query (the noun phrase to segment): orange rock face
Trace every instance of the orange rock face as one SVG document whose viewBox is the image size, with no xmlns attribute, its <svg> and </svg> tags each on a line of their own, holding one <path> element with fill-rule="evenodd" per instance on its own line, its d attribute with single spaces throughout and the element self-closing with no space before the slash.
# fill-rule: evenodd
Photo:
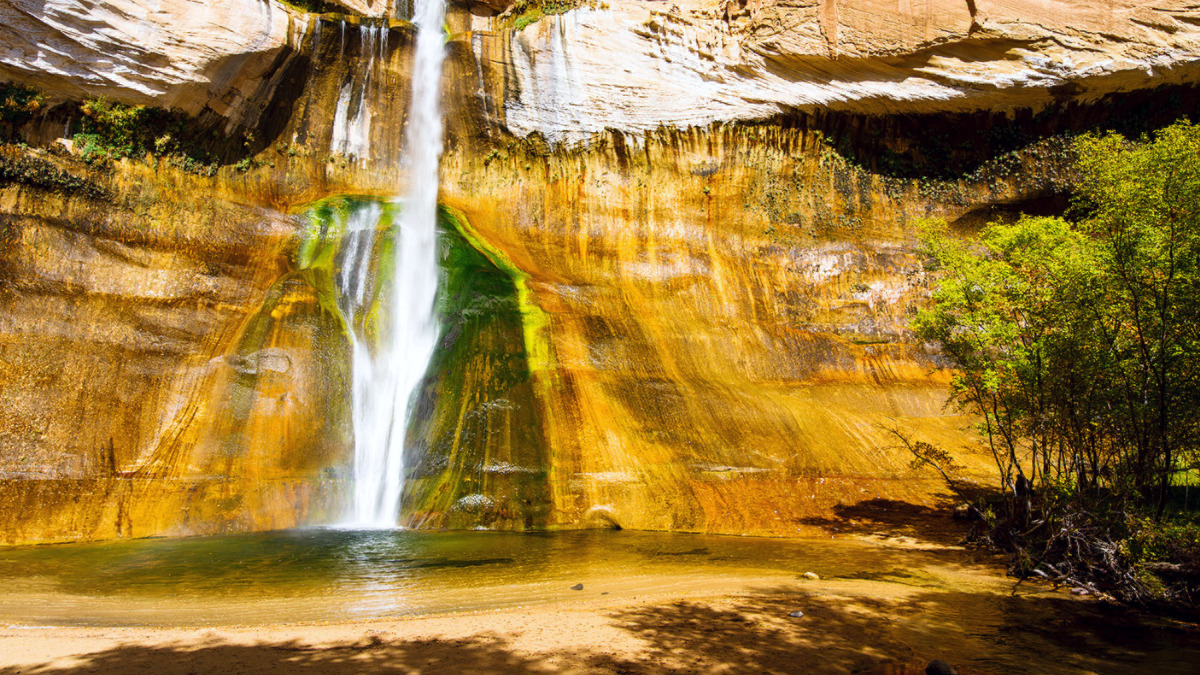
<svg viewBox="0 0 1200 675">
<path fill-rule="evenodd" d="M 326 469 L 344 464 L 347 430 L 342 383 L 348 376 L 345 363 L 321 358 L 345 346 L 338 317 L 318 302 L 320 280 L 295 268 L 290 259 L 297 231 L 293 217 L 214 199 L 204 181 L 184 182 L 98 198 L 81 190 L 57 191 L 20 183 L 0 189 L 5 245 L 0 253 L 0 363 L 5 413 L 0 423 L 4 444 L 0 474 L 0 541 L 15 542 L 276 528 L 327 517 L 336 480 Z M 124 186 L 155 178 L 131 167 Z M 122 191 L 122 181 L 113 181 L 96 190 Z"/>
<path fill-rule="evenodd" d="M 418 527 L 570 528 L 611 527 L 771 535 L 804 534 L 832 526 L 854 505 L 892 499 L 934 505 L 943 489 L 929 472 L 913 471 L 891 428 L 955 452 L 963 477 L 989 480 L 992 460 L 974 447 L 971 420 L 944 406 L 948 376 L 934 346 L 914 343 L 906 322 L 932 288 L 914 245 L 922 218 L 945 217 L 964 235 L 993 217 L 1061 209 L 1071 183 L 1069 133 L 1106 128 L 1151 128 L 1196 104 L 1194 87 L 1098 97 L 1134 67 L 1062 72 L 1034 84 L 995 79 L 976 90 L 968 79 L 1025 73 L 1060 48 L 1087 52 L 1098 34 L 1136 35 L 1118 47 L 1131 63 L 1172 49 L 1191 9 L 1159 12 L 1182 27 L 1150 41 L 1142 5 L 1108 13 L 1087 5 L 1076 27 L 1062 6 L 1038 21 L 1005 18 L 1021 8 L 928 5 L 927 11 L 863 4 L 693 3 L 671 12 L 622 3 L 543 19 L 517 32 L 501 19 L 452 12 L 444 105 L 448 127 L 440 199 L 449 208 L 445 273 L 453 312 L 420 401 L 403 522 Z M 352 451 L 347 328 L 335 301 L 339 238 L 302 212 L 303 205 L 333 194 L 399 194 L 410 27 L 311 18 L 250 100 L 264 102 L 253 155 L 207 179 L 141 157 L 93 167 L 65 155 L 6 146 L 0 154 L 0 540 L 9 543 L 278 528 L 331 521 L 343 506 Z M 1179 69 L 1138 75 L 1138 87 L 1189 79 L 1190 57 L 1178 49 Z M 787 98 L 800 91 L 839 92 L 835 112 Z M 958 92 L 948 98 L 910 96 L 904 86 Z M 58 128 L 45 120 L 25 131 L 42 139 Z M 954 112 L 1006 100 L 1003 111 Z M 894 83 L 892 100 L 869 93 Z"/>
</svg>

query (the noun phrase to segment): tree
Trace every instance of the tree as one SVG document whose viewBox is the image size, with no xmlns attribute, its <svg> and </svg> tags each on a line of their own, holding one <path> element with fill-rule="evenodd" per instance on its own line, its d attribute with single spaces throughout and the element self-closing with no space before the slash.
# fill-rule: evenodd
<svg viewBox="0 0 1200 675">
<path fill-rule="evenodd" d="M 1187 460 L 1195 460 L 1200 414 L 1198 358 L 1200 321 L 1200 127 L 1180 122 L 1137 144 L 1116 135 L 1083 137 L 1077 144 L 1079 177 L 1075 223 L 1061 218 L 1023 217 L 1013 224 L 990 224 L 975 241 L 953 236 L 942 222 L 930 225 L 922 236 L 931 269 L 942 276 L 930 307 L 920 312 L 912 325 L 920 338 L 938 343 L 957 371 L 951 388 L 954 399 L 977 414 L 1014 510 L 1021 511 L 1021 494 L 1051 488 L 1083 501 L 1116 500 L 1162 515 L 1173 478 Z"/>
<path fill-rule="evenodd" d="M 1132 477 L 1145 502 L 1155 501 L 1156 515 L 1161 517 L 1172 480 L 1185 455 L 1194 455 L 1197 444 L 1197 364 L 1200 275 L 1200 127 L 1181 122 L 1159 132 L 1152 142 L 1133 144 L 1116 135 L 1084 138 L 1080 143 L 1080 203 L 1089 213 L 1081 225 L 1096 240 L 1110 306 L 1119 313 L 1110 339 L 1119 392 L 1112 411 L 1121 423 L 1116 429 Z"/>
</svg>

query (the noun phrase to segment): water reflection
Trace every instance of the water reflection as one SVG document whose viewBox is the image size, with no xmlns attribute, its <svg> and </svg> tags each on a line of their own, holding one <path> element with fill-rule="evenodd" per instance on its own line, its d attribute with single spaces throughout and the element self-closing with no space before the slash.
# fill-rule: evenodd
<svg viewBox="0 0 1200 675">
<path fill-rule="evenodd" d="M 599 603 L 616 627 L 643 640 L 646 652 L 637 657 L 655 666 L 692 655 L 737 666 L 732 672 L 920 672 L 931 657 L 949 657 L 966 672 L 1192 672 L 1199 656 L 1194 628 L 1153 619 L 1122 608 L 1081 601 L 1065 593 L 1014 594 L 994 563 L 957 549 L 914 550 L 855 541 L 778 540 L 674 534 L 601 531 L 528 534 L 316 529 L 261 534 L 0 549 L 0 625 L 164 625 L 183 626 L 341 621 L 580 601 Z M 499 641 L 490 637 L 482 642 L 410 642 L 397 639 L 382 656 L 427 661 L 478 659 L 476 672 L 513 672 L 523 663 Z M 214 646 L 188 652 L 188 662 L 221 663 L 225 656 L 250 659 L 308 659 L 328 672 L 357 672 L 357 661 L 340 670 L 324 660 L 328 650 L 286 651 L 289 646 Z M 179 660 L 177 652 L 118 648 L 97 658 L 100 667 L 143 660 L 148 671 Z M 586 670 L 641 672 L 628 663 L 581 651 L 563 654 Z M 721 597 L 694 602 L 688 594 Z M 802 578 L 810 570 L 822 578 L 817 582 Z M 801 621 L 789 615 L 803 609 Z"/>
<path fill-rule="evenodd" d="M 381 617 L 510 606 L 570 597 L 569 586 L 584 582 L 590 592 L 623 595 L 658 592 L 705 580 L 741 577 L 792 579 L 810 569 L 825 577 L 882 574 L 894 569 L 946 563 L 946 553 L 904 551 L 846 541 L 829 542 L 604 531 L 523 534 L 486 532 L 436 533 L 390 530 L 309 529 L 271 533 L 28 547 L 0 549 L 0 577 L 8 581 L 0 592 L 0 621 L 96 625 L 219 624 Z"/>
</svg>

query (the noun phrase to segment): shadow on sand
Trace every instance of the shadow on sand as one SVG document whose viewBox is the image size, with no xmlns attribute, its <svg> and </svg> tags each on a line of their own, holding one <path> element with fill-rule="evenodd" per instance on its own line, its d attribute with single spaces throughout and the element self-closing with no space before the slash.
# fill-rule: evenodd
<svg viewBox="0 0 1200 675">
<path fill-rule="evenodd" d="M 936 495 L 938 500 L 932 507 L 896 500 L 877 498 L 863 501 L 850 505 L 839 505 L 833 508 L 831 517 L 821 518 L 807 518 L 800 521 L 804 525 L 819 527 L 834 534 L 873 535 L 885 537 L 908 537 L 921 542 L 943 545 L 956 545 L 961 543 L 970 530 L 972 524 L 952 518 L 953 508 L 962 501 L 949 494 Z"/>
<path fill-rule="evenodd" d="M 934 657 L 953 663 L 961 673 L 1191 673 L 1200 661 L 1200 634 L 1195 627 L 1156 621 L 1128 610 L 1059 596 L 1019 596 L 916 589 L 887 600 L 857 591 L 849 595 L 834 589 L 813 593 L 784 590 L 714 601 L 672 603 L 609 611 L 613 625 L 643 643 L 635 653 L 617 653 L 582 634 L 579 645 L 533 653 L 519 650 L 505 638 L 484 634 L 464 639 L 407 640 L 393 634 L 367 632 L 355 643 L 328 646 L 289 641 L 237 644 L 215 639 L 195 644 L 121 645 L 82 656 L 66 665 L 3 670 L 4 674 L 174 673 L 331 673 L 827 673 L 916 674 Z M 788 616 L 802 610 L 804 617 Z"/>
</svg>

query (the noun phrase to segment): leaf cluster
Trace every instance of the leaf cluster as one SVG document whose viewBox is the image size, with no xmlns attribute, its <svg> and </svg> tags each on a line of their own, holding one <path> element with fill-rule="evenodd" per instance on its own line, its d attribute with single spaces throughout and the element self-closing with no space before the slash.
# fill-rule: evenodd
<svg viewBox="0 0 1200 675">
<path fill-rule="evenodd" d="M 1150 140 L 1135 144 L 1117 135 L 1083 137 L 1078 143 L 1080 181 L 1078 205 L 1083 217 L 1073 222 L 1058 217 L 1023 217 L 1016 222 L 991 224 L 974 242 L 952 235 L 943 223 L 930 224 L 922 236 L 929 267 L 943 276 L 930 307 L 919 313 L 913 325 L 920 338 L 938 343 L 957 368 L 952 393 L 959 402 L 978 413 L 1007 490 L 1017 485 L 1066 484 L 1092 497 L 1117 494 L 1161 511 L 1172 477 L 1200 444 L 1200 373 L 1197 369 L 1200 342 L 1200 128 L 1185 122 L 1166 128 Z"/>
<path fill-rule="evenodd" d="M 22 85 L 10 83 L 0 84 L 0 120 L 3 124 L 0 128 L 0 133 L 3 133 L 2 139 L 7 140 L 13 136 L 16 129 L 28 121 L 44 108 L 45 102 L 44 96 L 40 92 Z"/>
<path fill-rule="evenodd" d="M 563 14 L 584 4 L 584 0 L 518 0 L 504 13 L 505 17 L 513 17 L 513 23 L 515 30 L 520 31 L 548 15 Z"/>
<path fill-rule="evenodd" d="M 301 13 L 324 13 L 344 10 L 333 3 L 322 0 L 277 0 L 283 5 Z"/>
<path fill-rule="evenodd" d="M 1079 177 L 1074 218 L 1024 216 L 1015 222 L 990 224 L 973 240 L 953 234 L 944 223 L 929 223 L 921 236 L 928 268 L 941 276 L 930 306 L 918 313 L 912 326 L 921 339 L 938 344 L 955 367 L 952 398 L 980 419 L 980 428 L 1000 472 L 1011 549 L 1026 551 L 1034 540 L 1042 544 L 1029 569 L 1043 570 L 1054 555 L 1064 564 L 1086 553 L 1104 559 L 1109 579 L 1124 578 L 1140 598 L 1150 586 L 1114 568 L 1121 556 L 1112 542 L 1128 536 L 1128 518 L 1163 518 L 1172 488 L 1200 453 L 1200 127 L 1181 121 L 1135 143 L 1117 134 L 1083 136 L 1076 144 Z M 1167 556 L 1167 549 L 1146 544 L 1137 550 Z M 1084 537 L 1078 529 L 1084 521 L 1096 534 Z"/>
<path fill-rule="evenodd" d="M 72 138 L 84 161 L 97 163 L 126 158 L 151 157 L 165 159 L 187 171 L 212 175 L 224 156 L 243 156 L 253 140 L 249 137 L 231 138 L 183 113 L 156 107 L 115 103 L 102 98 L 92 98 L 79 103 L 80 129 Z"/>
</svg>

